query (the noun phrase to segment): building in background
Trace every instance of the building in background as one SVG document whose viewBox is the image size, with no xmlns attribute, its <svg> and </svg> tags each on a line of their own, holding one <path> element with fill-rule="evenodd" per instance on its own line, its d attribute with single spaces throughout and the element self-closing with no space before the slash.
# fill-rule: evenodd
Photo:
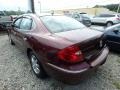
<svg viewBox="0 0 120 90">
<path fill-rule="evenodd" d="M 71 9 L 58 10 L 54 10 L 55 15 L 56 14 L 69 15 L 73 13 L 77 13 L 75 12 L 79 13 L 83 12 L 81 13 L 86 13 L 94 16 L 100 14 L 104 14 L 102 13 L 107 14 L 105 13 L 110 14 L 117 13 L 109 10 L 110 9 L 99 7 L 101 8 L 85 8 Z M 48 12 L 51 13 L 51 11 Z M 52 11 L 53 11 L 53 10 L 52 9 Z"/>
</svg>

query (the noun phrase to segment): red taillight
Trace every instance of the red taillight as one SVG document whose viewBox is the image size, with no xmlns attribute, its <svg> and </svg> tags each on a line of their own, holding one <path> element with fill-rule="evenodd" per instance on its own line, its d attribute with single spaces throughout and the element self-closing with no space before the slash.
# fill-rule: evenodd
<svg viewBox="0 0 120 90">
<path fill-rule="evenodd" d="M 62 60 L 66 62 L 73 63 L 75 63 L 83 61 L 83 55 L 79 47 L 75 46 L 71 46 L 69 47 L 68 47 L 58 52 L 58 56 L 60 60 Z"/>
<path fill-rule="evenodd" d="M 115 18 L 118 20 L 120 20 L 120 18 Z"/>
</svg>

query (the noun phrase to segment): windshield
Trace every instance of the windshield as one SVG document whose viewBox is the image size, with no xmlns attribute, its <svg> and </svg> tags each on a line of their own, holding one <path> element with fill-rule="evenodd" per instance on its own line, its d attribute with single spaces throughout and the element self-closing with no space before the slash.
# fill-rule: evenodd
<svg viewBox="0 0 120 90">
<path fill-rule="evenodd" d="M 44 24 L 50 31 L 50 32 L 55 33 L 68 31 L 73 30 L 84 28 L 85 26 L 76 20 L 72 18 L 65 16 L 42 16 L 44 17 L 40 17 Z"/>
</svg>

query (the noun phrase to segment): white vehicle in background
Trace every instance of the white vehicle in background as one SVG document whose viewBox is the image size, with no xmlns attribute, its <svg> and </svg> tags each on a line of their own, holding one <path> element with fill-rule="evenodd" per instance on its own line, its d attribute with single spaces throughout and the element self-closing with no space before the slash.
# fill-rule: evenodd
<svg viewBox="0 0 120 90">
<path fill-rule="evenodd" d="M 10 24 L 11 24 L 13 20 L 12 16 L 8 16 L 2 11 L 0 11 L 0 23 L 1 25 L 10 26 Z"/>
<path fill-rule="evenodd" d="M 70 16 L 73 18 L 82 23 L 88 27 L 92 26 L 91 25 L 91 19 L 90 19 L 88 14 L 84 13 L 74 13 Z"/>
<path fill-rule="evenodd" d="M 113 25 L 116 24 L 120 23 L 120 14 L 100 14 L 100 15 L 93 17 L 91 20 L 92 23 L 104 24 L 108 27 Z"/>
</svg>

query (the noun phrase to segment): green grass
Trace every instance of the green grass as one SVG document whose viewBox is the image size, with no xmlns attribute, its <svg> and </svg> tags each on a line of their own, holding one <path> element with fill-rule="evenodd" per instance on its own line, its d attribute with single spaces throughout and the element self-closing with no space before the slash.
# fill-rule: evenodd
<svg viewBox="0 0 120 90">
<path fill-rule="evenodd" d="M 120 82 L 114 82 L 113 85 L 117 88 L 115 89 L 120 89 Z"/>
<path fill-rule="evenodd" d="M 118 59 L 117 62 L 120 63 L 120 59 Z"/>
</svg>

